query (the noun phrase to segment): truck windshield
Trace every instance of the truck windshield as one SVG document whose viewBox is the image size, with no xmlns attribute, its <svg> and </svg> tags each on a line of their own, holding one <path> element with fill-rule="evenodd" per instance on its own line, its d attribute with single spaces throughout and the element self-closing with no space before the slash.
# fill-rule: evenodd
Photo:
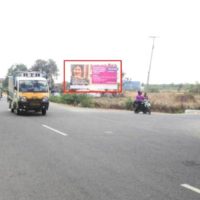
<svg viewBox="0 0 200 200">
<path fill-rule="evenodd" d="M 48 92 L 48 90 L 47 81 L 39 80 L 21 80 L 19 83 L 19 91 L 22 92 Z"/>
</svg>

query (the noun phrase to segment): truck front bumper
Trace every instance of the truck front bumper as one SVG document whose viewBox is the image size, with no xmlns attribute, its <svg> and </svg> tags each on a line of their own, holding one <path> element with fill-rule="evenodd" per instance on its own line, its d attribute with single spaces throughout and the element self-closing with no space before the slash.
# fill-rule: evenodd
<svg viewBox="0 0 200 200">
<path fill-rule="evenodd" d="M 30 101 L 22 102 L 23 101 L 18 102 L 18 109 L 20 109 L 22 111 L 26 111 L 33 110 L 35 111 L 48 110 L 49 106 L 49 102 L 37 101 L 32 101 L 28 100 Z"/>
</svg>

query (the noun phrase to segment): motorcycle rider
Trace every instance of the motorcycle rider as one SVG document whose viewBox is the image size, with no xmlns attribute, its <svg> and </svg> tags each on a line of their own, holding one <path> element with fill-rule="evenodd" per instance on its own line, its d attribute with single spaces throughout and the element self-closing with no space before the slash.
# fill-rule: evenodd
<svg viewBox="0 0 200 200">
<path fill-rule="evenodd" d="M 147 93 L 145 91 L 144 96 L 144 100 L 148 100 L 149 99 Z"/>
<path fill-rule="evenodd" d="M 149 96 L 148 98 L 146 91 L 144 94 L 144 106 L 148 109 L 151 105 L 149 101 Z"/>
<path fill-rule="evenodd" d="M 142 102 L 144 100 L 144 96 L 142 95 L 142 91 L 139 90 L 135 100 L 137 102 Z"/>
<path fill-rule="evenodd" d="M 137 94 L 134 101 L 133 105 L 136 111 L 140 106 L 143 101 L 144 101 L 144 97 L 142 93 L 143 92 L 139 90 L 137 93 Z"/>
<path fill-rule="evenodd" d="M 138 91 L 138 93 L 133 104 L 133 108 L 135 113 L 143 112 L 144 114 L 148 113 L 151 114 L 151 105 L 148 99 L 149 99 L 146 92 L 145 91 L 144 96 L 141 91 Z"/>
</svg>

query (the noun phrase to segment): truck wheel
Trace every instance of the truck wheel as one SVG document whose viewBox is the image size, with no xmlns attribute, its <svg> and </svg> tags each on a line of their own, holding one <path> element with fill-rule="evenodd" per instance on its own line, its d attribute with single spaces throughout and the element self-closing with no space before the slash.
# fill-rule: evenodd
<svg viewBox="0 0 200 200">
<path fill-rule="evenodd" d="M 42 115 L 46 115 L 46 109 L 43 109 L 42 111 Z"/>
<path fill-rule="evenodd" d="M 10 108 L 12 113 L 14 113 L 14 109 L 10 103 L 9 109 Z"/>
<path fill-rule="evenodd" d="M 16 109 L 17 115 L 20 115 L 21 113 L 19 109 Z"/>
<path fill-rule="evenodd" d="M 151 115 L 151 110 L 149 110 L 149 115 Z"/>
<path fill-rule="evenodd" d="M 9 108 L 12 113 L 14 112 L 14 108 L 12 106 L 10 101 L 9 104 Z"/>
</svg>

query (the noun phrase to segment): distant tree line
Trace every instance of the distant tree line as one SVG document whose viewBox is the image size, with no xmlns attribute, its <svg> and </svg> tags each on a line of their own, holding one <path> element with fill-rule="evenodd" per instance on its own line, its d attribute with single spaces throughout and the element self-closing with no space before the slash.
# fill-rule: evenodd
<svg viewBox="0 0 200 200">
<path fill-rule="evenodd" d="M 160 92 L 168 91 L 181 92 L 185 92 L 200 94 L 200 83 L 196 82 L 195 84 L 185 83 L 187 84 L 173 84 L 175 83 L 167 84 L 150 84 L 148 88 L 148 91 L 151 92 L 155 92 L 153 93 Z M 145 89 L 145 84 L 144 87 Z"/>
<path fill-rule="evenodd" d="M 3 87 L 6 88 L 8 87 L 8 76 L 11 76 L 16 74 L 16 72 L 26 71 L 30 70 L 31 71 L 39 71 L 45 74 L 45 76 L 47 79 L 49 84 L 50 90 L 54 88 L 54 81 L 53 77 L 56 77 L 58 74 L 58 69 L 57 65 L 54 60 L 50 59 L 46 60 L 39 59 L 37 60 L 36 60 L 34 64 L 29 69 L 26 65 L 22 64 L 17 64 L 13 65 L 9 68 L 5 79 L 3 82 Z"/>
</svg>

